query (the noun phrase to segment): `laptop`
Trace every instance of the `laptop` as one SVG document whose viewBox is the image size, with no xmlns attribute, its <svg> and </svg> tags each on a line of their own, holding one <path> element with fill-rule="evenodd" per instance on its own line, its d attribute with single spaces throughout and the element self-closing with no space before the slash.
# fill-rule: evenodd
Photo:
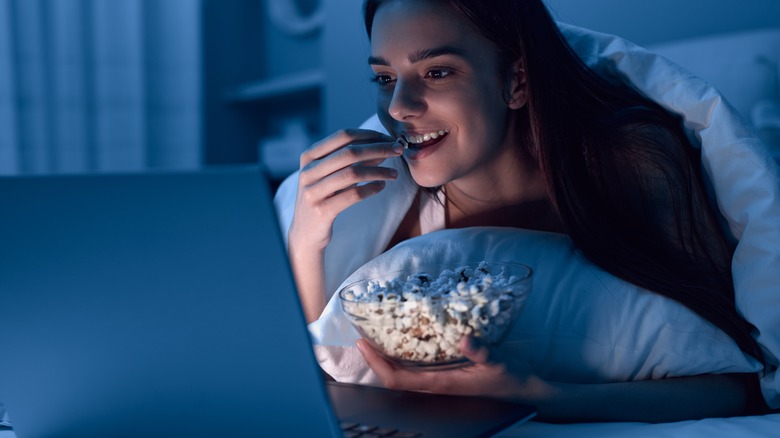
<svg viewBox="0 0 780 438">
<path fill-rule="evenodd" d="M 197 171 L 9 177 L 0 177 L 0 402 L 5 403 L 14 432 L 19 438 L 58 437 L 307 437 L 356 436 L 365 431 L 388 433 L 398 431 L 396 436 L 491 436 L 532 418 L 536 409 L 525 404 L 481 398 L 434 395 L 328 382 L 315 358 L 275 214 L 269 184 L 261 169 L 240 167 Z"/>
</svg>

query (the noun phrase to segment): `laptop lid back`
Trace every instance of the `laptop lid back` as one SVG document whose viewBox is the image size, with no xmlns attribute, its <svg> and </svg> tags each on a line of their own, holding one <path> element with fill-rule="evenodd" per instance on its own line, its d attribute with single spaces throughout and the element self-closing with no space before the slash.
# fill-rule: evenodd
<svg viewBox="0 0 780 438">
<path fill-rule="evenodd" d="M 0 178 L 0 336 L 2 347 L 0 362 L 0 401 L 5 403 L 17 434 L 22 437 L 255 436 L 336 436 L 338 429 L 310 343 L 266 181 L 258 169 L 192 172 Z"/>
</svg>

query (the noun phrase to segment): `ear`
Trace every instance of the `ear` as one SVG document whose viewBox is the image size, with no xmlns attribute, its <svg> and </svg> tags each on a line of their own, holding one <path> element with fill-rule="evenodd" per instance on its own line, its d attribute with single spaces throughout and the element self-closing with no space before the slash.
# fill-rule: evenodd
<svg viewBox="0 0 780 438">
<path fill-rule="evenodd" d="M 512 63 L 512 71 L 508 80 L 507 97 L 508 97 L 507 102 L 511 110 L 519 109 L 526 105 L 527 101 L 527 85 L 525 68 L 523 59 L 521 58 Z"/>
</svg>

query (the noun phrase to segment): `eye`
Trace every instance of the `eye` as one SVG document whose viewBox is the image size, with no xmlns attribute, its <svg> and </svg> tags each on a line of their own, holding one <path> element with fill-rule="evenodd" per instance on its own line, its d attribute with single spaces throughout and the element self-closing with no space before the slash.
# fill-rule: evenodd
<svg viewBox="0 0 780 438">
<path fill-rule="evenodd" d="M 442 80 L 447 78 L 453 74 L 453 70 L 446 68 L 435 68 L 437 69 L 432 69 L 427 72 L 425 76 L 427 78 L 435 80 Z"/>
<path fill-rule="evenodd" d="M 382 74 L 376 74 L 371 76 L 370 80 L 371 82 L 376 84 L 380 87 L 385 87 L 391 84 L 394 80 L 391 76 Z"/>
</svg>

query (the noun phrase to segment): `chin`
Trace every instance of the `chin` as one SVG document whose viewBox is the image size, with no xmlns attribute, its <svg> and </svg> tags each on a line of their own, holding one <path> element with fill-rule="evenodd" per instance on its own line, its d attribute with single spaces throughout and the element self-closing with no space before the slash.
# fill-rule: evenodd
<svg viewBox="0 0 780 438">
<path fill-rule="evenodd" d="M 411 176 L 414 181 L 418 186 L 426 188 L 434 188 L 439 187 L 444 185 L 448 181 L 441 178 L 438 178 L 424 172 L 416 171 L 414 169 L 410 169 Z M 424 175 L 420 175 L 421 172 Z"/>
</svg>

